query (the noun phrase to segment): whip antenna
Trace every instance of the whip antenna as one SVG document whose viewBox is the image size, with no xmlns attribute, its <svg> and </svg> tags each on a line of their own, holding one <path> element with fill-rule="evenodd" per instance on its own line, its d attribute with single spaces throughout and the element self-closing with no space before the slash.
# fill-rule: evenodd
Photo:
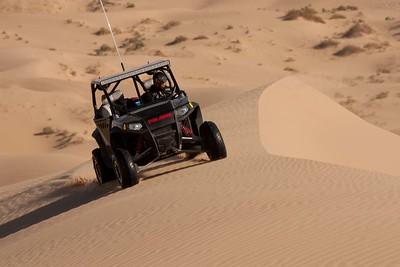
<svg viewBox="0 0 400 267">
<path fill-rule="evenodd" d="M 123 71 L 125 71 L 125 68 L 123 60 L 118 48 L 114 34 L 108 17 L 102 0 L 99 0 L 100 3 L 104 14 L 110 31 L 115 47 L 120 60 L 120 63 Z"/>
</svg>

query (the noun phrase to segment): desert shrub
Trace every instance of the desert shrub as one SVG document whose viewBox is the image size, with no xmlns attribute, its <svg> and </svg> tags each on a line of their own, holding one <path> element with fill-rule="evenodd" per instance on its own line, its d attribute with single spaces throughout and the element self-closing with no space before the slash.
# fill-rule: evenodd
<svg viewBox="0 0 400 267">
<path fill-rule="evenodd" d="M 332 9 L 333 12 L 338 11 L 354 11 L 358 10 L 358 7 L 349 5 L 340 5 L 339 7 Z"/>
<path fill-rule="evenodd" d="M 355 103 L 356 103 L 356 100 L 351 97 L 352 96 L 347 96 L 345 100 L 339 101 L 339 104 L 343 106 L 347 106 L 346 107 L 350 106 Z"/>
<path fill-rule="evenodd" d="M 363 36 L 365 34 L 371 34 L 373 31 L 371 27 L 364 23 L 357 23 L 354 25 L 344 33 L 342 34 L 342 38 L 355 38 Z"/>
<path fill-rule="evenodd" d="M 127 53 L 141 49 L 145 47 L 145 42 L 144 44 L 145 37 L 144 39 L 143 35 L 138 32 L 135 32 L 133 37 L 125 39 L 122 43 L 120 47 L 121 48 L 125 48 Z"/>
<path fill-rule="evenodd" d="M 54 148 L 59 149 L 63 149 L 71 145 L 81 144 L 84 142 L 83 138 L 79 137 L 76 132 L 70 132 L 66 130 L 62 130 L 64 131 L 59 131 L 54 135 L 57 137 L 56 142 L 56 146 L 55 144 Z"/>
<path fill-rule="evenodd" d="M 203 40 L 210 39 L 206 36 L 204 35 L 200 35 L 195 37 L 194 36 L 193 40 Z"/>
<path fill-rule="evenodd" d="M 101 28 L 92 34 L 97 35 L 99 35 L 97 36 L 109 34 L 109 30 L 103 27 L 101 27 Z"/>
<path fill-rule="evenodd" d="M 36 133 L 33 135 L 38 136 L 42 136 L 42 135 L 46 136 L 51 135 L 56 133 L 56 130 L 51 127 L 47 126 L 48 127 L 44 127 L 41 132 Z"/>
<path fill-rule="evenodd" d="M 90 12 L 96 12 L 100 10 L 101 10 L 101 6 L 98 0 L 93 0 L 87 4 L 87 10 Z M 103 5 L 104 3 L 105 8 L 110 7 L 115 5 L 115 3 L 110 0 L 103 0 Z"/>
<path fill-rule="evenodd" d="M 379 93 L 371 99 L 372 101 L 375 100 L 381 100 L 387 98 L 389 96 L 389 92 L 387 91 Z"/>
<path fill-rule="evenodd" d="M 282 20 L 287 21 L 295 20 L 299 18 L 302 18 L 306 20 L 315 22 L 320 23 L 325 23 L 325 22 L 321 17 L 317 16 L 318 12 L 314 9 L 308 6 L 300 9 L 293 9 L 287 12 L 287 14 L 282 17 Z"/>
<path fill-rule="evenodd" d="M 327 39 L 329 40 L 324 40 L 322 41 L 318 44 L 313 47 L 313 48 L 318 50 L 323 49 L 325 49 L 331 47 L 337 47 L 339 44 L 340 43 L 336 41 L 331 39 Z"/>
<path fill-rule="evenodd" d="M 392 72 L 391 69 L 388 68 L 383 66 L 382 68 L 382 66 L 378 68 L 377 71 L 378 74 L 390 74 Z"/>
<path fill-rule="evenodd" d="M 335 56 L 342 57 L 350 56 L 350 55 L 359 53 L 363 51 L 363 49 L 357 46 L 351 45 L 347 45 L 349 46 L 346 46 L 335 53 L 334 54 Z"/>
<path fill-rule="evenodd" d="M 131 2 L 129 2 L 126 4 L 126 8 L 135 8 L 135 4 Z"/>
<path fill-rule="evenodd" d="M 146 18 L 142 19 L 139 23 L 141 25 L 147 25 L 152 24 L 157 22 L 158 21 L 151 18 Z"/>
<path fill-rule="evenodd" d="M 99 67 L 101 66 L 98 64 L 94 64 L 96 65 L 91 65 L 87 67 L 86 67 L 85 71 L 87 74 L 98 75 L 100 74 Z"/>
<path fill-rule="evenodd" d="M 176 27 L 180 25 L 181 23 L 178 21 L 172 20 L 174 21 L 169 21 L 169 22 L 162 26 L 162 30 L 166 31 L 174 27 Z"/>
<path fill-rule="evenodd" d="M 368 81 L 371 83 L 378 84 L 384 83 L 385 80 L 381 77 L 379 73 L 376 75 L 372 75 L 368 77 Z"/>
<path fill-rule="evenodd" d="M 286 67 L 285 66 L 284 71 L 291 72 L 297 72 L 297 70 L 291 67 Z"/>
<path fill-rule="evenodd" d="M 169 46 L 175 45 L 183 42 L 187 41 L 188 38 L 184 36 L 180 35 L 181 36 L 177 36 L 173 41 L 167 43 L 166 45 Z"/>
<path fill-rule="evenodd" d="M 106 44 L 104 44 L 102 45 L 93 52 L 95 52 L 94 55 L 99 56 L 103 56 L 108 54 L 108 52 L 114 51 L 114 48 L 113 48 Z"/>
<path fill-rule="evenodd" d="M 154 51 L 150 51 L 149 54 L 149 55 L 153 56 L 162 57 L 166 57 L 167 55 L 163 52 L 160 50 L 152 50 Z"/>
<path fill-rule="evenodd" d="M 106 27 L 101 27 L 100 29 L 93 33 L 93 34 L 98 36 L 110 34 L 110 33 L 109 29 L 105 28 Z M 115 34 L 119 34 L 123 32 L 118 28 L 117 27 L 113 28 L 113 30 L 114 35 Z"/>
</svg>

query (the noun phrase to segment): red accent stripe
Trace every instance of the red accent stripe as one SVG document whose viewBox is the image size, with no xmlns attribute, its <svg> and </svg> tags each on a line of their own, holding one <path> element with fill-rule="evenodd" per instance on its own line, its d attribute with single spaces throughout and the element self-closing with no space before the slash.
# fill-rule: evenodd
<svg viewBox="0 0 400 267">
<path fill-rule="evenodd" d="M 150 124 L 154 124 L 161 121 L 171 118 L 172 118 L 173 114 L 174 113 L 166 113 L 168 114 L 164 114 L 154 118 L 148 120 L 149 125 Z"/>
</svg>

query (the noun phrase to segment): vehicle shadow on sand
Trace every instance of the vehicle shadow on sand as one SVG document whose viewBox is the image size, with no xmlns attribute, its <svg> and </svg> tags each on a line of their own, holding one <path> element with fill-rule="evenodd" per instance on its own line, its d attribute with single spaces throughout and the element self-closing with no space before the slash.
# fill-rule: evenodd
<svg viewBox="0 0 400 267">
<path fill-rule="evenodd" d="M 116 180 L 100 187 L 95 181 L 81 186 L 68 183 L 73 179 L 67 175 L 63 175 L 52 181 L 46 181 L 45 183 L 29 188 L 24 192 L 19 193 L 9 198 L 2 200 L 11 203 L 19 198 L 23 198 L 23 194 L 34 194 L 35 190 L 40 192 L 44 187 L 50 187 L 50 192 L 33 199 L 36 203 L 45 203 L 43 206 L 0 225 L 0 239 L 3 238 L 51 218 L 112 194 L 121 190 Z M 142 181 L 152 179 L 183 170 L 209 163 L 209 160 L 199 159 L 183 159 L 176 158 L 146 169 L 141 172 Z M 17 210 L 21 207 L 12 207 Z"/>
<path fill-rule="evenodd" d="M 153 167 L 147 168 L 141 172 L 140 171 L 140 176 L 142 176 L 141 180 L 143 181 L 152 179 L 169 174 L 187 169 L 192 168 L 209 163 L 210 161 L 204 159 L 178 158 L 172 158 L 174 159 L 168 162 L 164 163 L 163 163 Z M 167 167 L 171 167 L 172 166 L 177 166 L 173 168 L 172 169 Z M 155 172 L 159 170 L 161 170 L 161 172 Z"/>
<path fill-rule="evenodd" d="M 40 203 L 46 203 L 46 204 L 17 218 L 11 220 L 1 225 L 0 226 L 0 239 L 17 232 L 56 216 L 111 194 L 120 190 L 115 181 L 101 187 L 92 181 L 90 184 L 80 186 L 68 184 L 64 182 L 58 182 L 58 186 L 55 182 L 56 188 L 44 196 L 40 196 L 32 201 Z M 59 180 L 65 180 L 70 179 L 69 175 L 56 178 Z M 31 187 L 26 191 L 32 191 Z M 12 202 L 12 199 L 7 200 Z"/>
</svg>

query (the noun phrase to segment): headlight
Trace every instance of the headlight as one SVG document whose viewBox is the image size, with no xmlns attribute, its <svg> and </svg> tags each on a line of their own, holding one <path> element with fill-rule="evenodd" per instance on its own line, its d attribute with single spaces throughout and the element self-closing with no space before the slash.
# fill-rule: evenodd
<svg viewBox="0 0 400 267">
<path fill-rule="evenodd" d="M 183 106 L 179 108 L 176 110 L 178 116 L 180 117 L 185 115 L 189 110 L 188 106 Z"/>
<path fill-rule="evenodd" d="M 143 127 L 144 126 L 140 123 L 128 123 L 130 124 L 125 124 L 124 127 L 125 130 L 138 131 L 142 129 Z"/>
</svg>

